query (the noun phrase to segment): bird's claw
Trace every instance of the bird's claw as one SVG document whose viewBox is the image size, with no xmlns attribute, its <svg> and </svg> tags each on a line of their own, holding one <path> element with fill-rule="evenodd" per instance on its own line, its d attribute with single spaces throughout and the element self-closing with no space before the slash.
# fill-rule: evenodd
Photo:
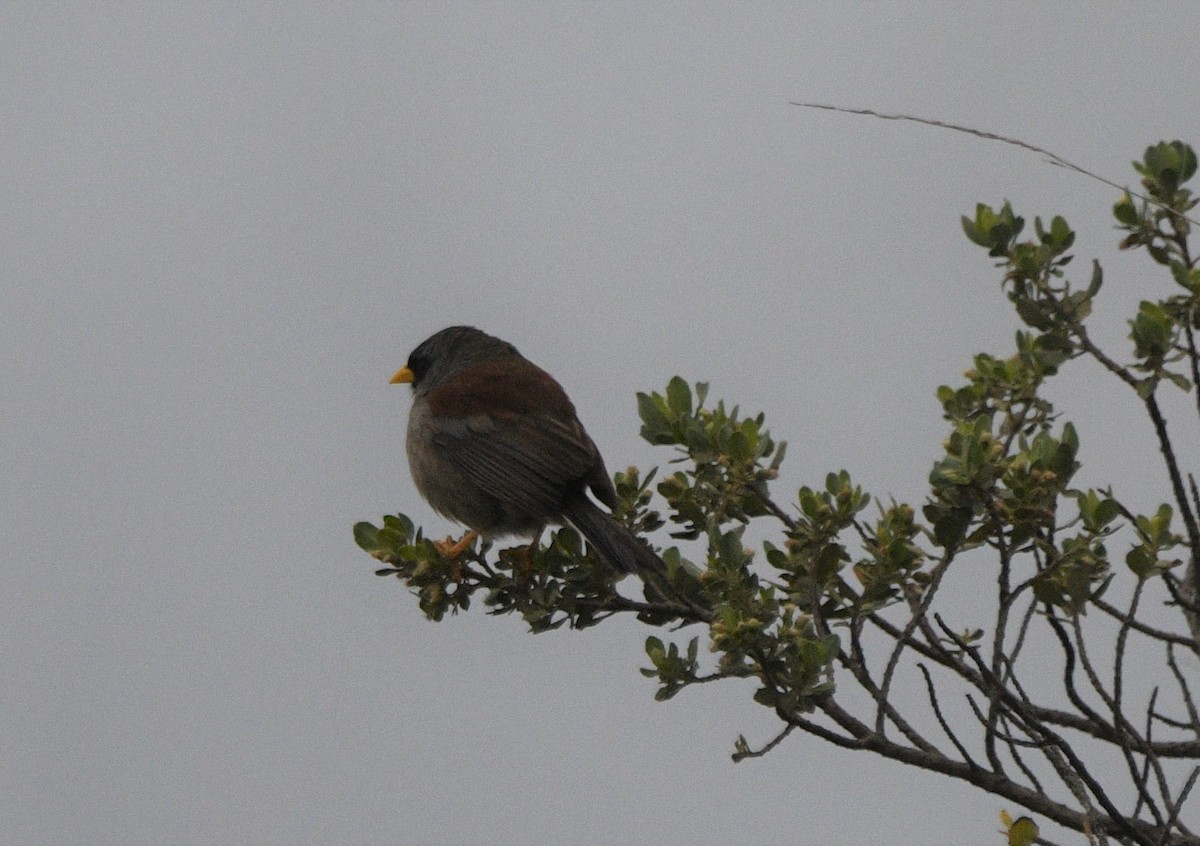
<svg viewBox="0 0 1200 846">
<path fill-rule="evenodd" d="M 439 555 L 448 560 L 453 561 L 461 557 L 465 551 L 473 545 L 478 536 L 477 532 L 469 530 L 456 542 L 451 535 L 440 541 L 433 541 L 434 546 Z"/>
</svg>

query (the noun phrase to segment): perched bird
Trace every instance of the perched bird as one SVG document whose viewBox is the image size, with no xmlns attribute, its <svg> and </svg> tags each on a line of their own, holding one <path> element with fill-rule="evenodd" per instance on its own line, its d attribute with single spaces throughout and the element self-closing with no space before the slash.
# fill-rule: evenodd
<svg viewBox="0 0 1200 846">
<path fill-rule="evenodd" d="M 617 503 L 615 488 L 597 448 L 578 419 L 573 404 L 561 386 L 549 374 L 523 357 L 514 346 L 472 327 L 456 326 L 441 330 L 413 349 L 406 365 L 391 378 L 392 384 L 411 383 L 414 396 L 407 429 L 407 453 L 414 485 L 435 510 L 471 529 L 458 543 L 440 542 L 437 548 L 450 558 L 461 554 L 480 535 L 487 539 L 509 535 L 537 538 L 546 524 L 572 524 L 609 565 L 621 572 L 665 569 L 662 560 L 644 543 L 589 498 L 588 491 L 611 510 Z"/>
</svg>

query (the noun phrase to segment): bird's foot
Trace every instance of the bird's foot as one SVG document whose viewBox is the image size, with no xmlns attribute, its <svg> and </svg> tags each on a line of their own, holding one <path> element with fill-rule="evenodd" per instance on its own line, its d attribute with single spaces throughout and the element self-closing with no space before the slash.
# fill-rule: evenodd
<svg viewBox="0 0 1200 846">
<path fill-rule="evenodd" d="M 443 540 L 433 542 L 434 547 L 443 558 L 453 561 L 461 557 L 465 551 L 473 545 L 478 536 L 477 532 L 469 530 L 461 538 L 456 541 L 450 536 Z"/>
</svg>

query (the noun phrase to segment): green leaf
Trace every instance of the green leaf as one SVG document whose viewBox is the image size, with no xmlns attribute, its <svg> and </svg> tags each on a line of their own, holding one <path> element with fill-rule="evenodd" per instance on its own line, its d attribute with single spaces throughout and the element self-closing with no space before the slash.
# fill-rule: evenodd
<svg viewBox="0 0 1200 846">
<path fill-rule="evenodd" d="M 682 687 L 675 685 L 670 685 L 659 688 L 654 695 L 655 700 L 660 702 L 669 700 L 677 694 Z"/>
<path fill-rule="evenodd" d="M 672 443 L 674 440 L 671 434 L 672 426 L 661 405 L 662 401 L 659 397 L 640 392 L 636 395 L 639 415 L 643 423 L 640 434 L 642 438 L 652 444 Z"/>
<path fill-rule="evenodd" d="M 1179 179 L 1180 183 L 1186 182 L 1192 178 L 1197 171 L 1197 157 L 1195 151 L 1191 146 L 1178 141 L 1173 141 L 1172 144 L 1178 146 L 1180 153 L 1180 166 Z"/>
<path fill-rule="evenodd" d="M 1141 580 L 1153 575 L 1157 561 L 1154 555 L 1143 545 L 1139 545 L 1132 548 L 1126 557 L 1126 563 L 1130 570 Z"/>
<path fill-rule="evenodd" d="M 1007 201 L 998 213 L 986 204 L 977 204 L 974 219 L 963 216 L 962 223 L 964 232 L 972 242 L 989 249 L 989 255 L 1000 256 L 1005 254 L 1023 227 L 1024 220 L 1013 215 L 1010 204 Z"/>
<path fill-rule="evenodd" d="M 759 688 L 753 695 L 753 699 L 758 703 L 767 707 L 772 708 L 776 707 L 780 699 L 779 693 L 773 689 L 769 688 Z"/>
<path fill-rule="evenodd" d="M 1050 229 L 1048 234 L 1049 238 L 1049 242 L 1057 252 L 1062 252 L 1071 247 L 1075 239 L 1075 234 L 1071 229 L 1066 220 L 1060 216 L 1056 216 L 1052 219 Z"/>
<path fill-rule="evenodd" d="M 1131 196 L 1126 192 L 1114 205 L 1113 210 L 1113 215 L 1120 223 L 1130 227 L 1138 226 L 1140 222 L 1140 216 L 1134 203 Z"/>
<path fill-rule="evenodd" d="M 686 416 L 692 413 L 692 397 L 691 390 L 687 382 L 679 376 L 674 376 L 669 382 L 667 388 L 667 401 L 669 408 L 679 416 Z"/>
<path fill-rule="evenodd" d="M 953 549 L 959 546 L 964 539 L 972 517 L 971 510 L 964 508 L 952 508 L 944 511 L 934 523 L 934 533 L 937 544 L 946 549 Z"/>
<path fill-rule="evenodd" d="M 1180 185 L 1190 179 L 1196 172 L 1197 159 L 1194 150 L 1188 145 L 1177 140 L 1170 142 L 1161 142 L 1146 149 L 1142 163 L 1134 163 L 1135 168 L 1148 178 L 1143 182 L 1152 194 L 1170 201 L 1175 199 L 1173 195 Z"/>
<path fill-rule="evenodd" d="M 364 521 L 354 525 L 353 530 L 355 542 L 360 548 L 369 553 L 373 553 L 378 549 L 377 538 L 379 530 L 373 524 Z"/>
<path fill-rule="evenodd" d="M 1093 260 L 1093 273 L 1087 291 L 1088 298 L 1094 297 L 1100 291 L 1103 281 L 1103 273 L 1102 268 L 1098 260 Z"/>
<path fill-rule="evenodd" d="M 1068 421 L 1064 426 L 1061 437 L 1061 443 L 1069 449 L 1072 456 L 1078 451 L 1079 443 L 1078 435 L 1073 423 Z"/>
<path fill-rule="evenodd" d="M 1013 823 L 1007 833 L 1009 846 L 1032 846 L 1039 834 L 1039 829 L 1032 819 L 1022 816 Z"/>
<path fill-rule="evenodd" d="M 1164 376 L 1175 385 L 1185 392 L 1190 392 L 1192 386 L 1190 380 L 1181 374 L 1164 371 Z"/>
<path fill-rule="evenodd" d="M 739 430 L 732 433 L 729 437 L 726 446 L 726 450 L 731 459 L 737 461 L 743 461 L 750 457 L 752 451 L 750 440 L 745 431 Z"/>
<path fill-rule="evenodd" d="M 780 441 L 776 446 L 774 455 L 771 462 L 770 467 L 773 470 L 777 470 L 782 464 L 786 455 L 787 445 L 787 441 Z"/>
<path fill-rule="evenodd" d="M 651 661 L 658 665 L 661 661 L 665 659 L 666 651 L 662 640 L 653 636 L 646 638 L 645 650 Z"/>
<path fill-rule="evenodd" d="M 1113 521 L 1119 515 L 1119 507 L 1117 502 L 1110 498 L 1101 501 L 1096 510 L 1094 517 L 1095 523 L 1097 527 L 1102 527 Z"/>
<path fill-rule="evenodd" d="M 1130 336 L 1135 344 L 1135 354 L 1138 358 L 1147 359 L 1152 358 L 1160 360 L 1170 352 L 1174 334 L 1175 325 L 1169 313 L 1158 303 L 1143 300 L 1139 306 L 1139 311 L 1135 319 L 1129 321 L 1131 328 Z"/>
<path fill-rule="evenodd" d="M 1050 312 L 1040 304 L 1022 296 L 1013 300 L 1018 315 L 1024 323 L 1043 332 L 1051 329 L 1056 324 Z"/>
</svg>

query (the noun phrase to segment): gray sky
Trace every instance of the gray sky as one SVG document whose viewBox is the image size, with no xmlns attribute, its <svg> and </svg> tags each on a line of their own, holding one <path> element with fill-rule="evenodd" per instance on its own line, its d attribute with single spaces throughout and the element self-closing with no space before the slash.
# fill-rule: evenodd
<svg viewBox="0 0 1200 846">
<path fill-rule="evenodd" d="M 472 323 L 509 340 L 560 378 L 612 468 L 670 460 L 638 440 L 634 392 L 662 387 L 673 374 L 712 382 L 714 396 L 767 412 L 772 431 L 792 444 L 779 495 L 844 466 L 874 494 L 919 502 L 944 429 L 933 390 L 958 378 L 976 350 L 1007 351 L 1015 325 L 988 259 L 961 235 L 959 215 L 1008 197 L 1026 215 L 1062 213 L 1079 229 L 1080 264 L 1099 255 L 1109 276 L 1095 331 L 1122 351 L 1129 309 L 1162 286 L 1142 258 L 1114 254 L 1110 189 L 1015 149 L 931 128 L 795 109 L 792 98 L 921 114 L 1020 137 L 1124 183 L 1146 143 L 1177 137 L 1200 143 L 1196 90 L 1200 6 L 1089 4 L 714 5 L 676 4 L 10 4 L 0 10 L 0 382 L 3 386 L 0 605 L 0 843 L 936 843 L 997 842 L 999 800 L 948 780 L 795 736 L 764 760 L 731 764 L 733 738 L 767 741 L 778 727 L 747 684 L 710 685 L 656 705 L 636 622 L 530 637 L 519 620 L 472 614 L 429 624 L 399 582 L 378 579 L 351 539 L 352 523 L 402 509 L 437 533 L 451 528 L 417 499 L 402 453 L 409 392 L 386 384 L 416 342 L 449 323 Z M 1084 481 L 1130 480 L 1136 501 L 1165 497 L 1133 405 L 1091 374 L 1058 400 L 1082 428 Z"/>
</svg>

